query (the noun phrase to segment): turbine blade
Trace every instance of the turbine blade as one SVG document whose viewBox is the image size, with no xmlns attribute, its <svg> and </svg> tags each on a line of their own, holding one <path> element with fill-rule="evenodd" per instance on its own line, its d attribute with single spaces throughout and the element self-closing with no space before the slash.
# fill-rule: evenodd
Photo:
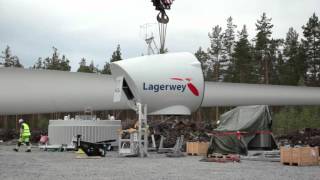
<svg viewBox="0 0 320 180">
<path fill-rule="evenodd" d="M 205 90 L 203 102 L 201 106 L 203 107 L 222 106 L 228 106 L 251 105 L 320 105 L 320 88 L 300 86 L 290 86 L 268 85 L 248 84 L 230 83 L 205 82 Z"/>
<path fill-rule="evenodd" d="M 90 108 L 94 110 L 128 109 L 124 98 L 118 103 L 113 103 L 113 98 L 115 86 L 115 82 L 111 76 L 86 73 L 75 73 L 58 71 L 38 70 L 31 70 L 12 68 L 0 68 L 0 114 L 21 114 L 38 113 L 61 112 L 68 112 L 83 111 L 87 108 Z"/>
</svg>

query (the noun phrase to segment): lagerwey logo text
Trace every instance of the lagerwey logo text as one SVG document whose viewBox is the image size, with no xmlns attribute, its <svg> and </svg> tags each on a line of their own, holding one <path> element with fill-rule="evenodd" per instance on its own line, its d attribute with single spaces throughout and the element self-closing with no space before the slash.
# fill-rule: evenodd
<svg viewBox="0 0 320 180">
<path fill-rule="evenodd" d="M 143 90 L 148 91 L 152 91 L 158 93 L 156 92 L 163 91 L 177 91 L 184 92 L 187 87 L 191 92 L 193 94 L 196 96 L 199 96 L 199 92 L 197 88 L 195 87 L 191 81 L 191 78 L 187 78 L 183 79 L 184 78 L 179 78 L 173 77 L 175 78 L 170 78 L 171 80 L 180 81 L 186 83 L 186 85 L 184 84 L 147 84 L 144 81 L 143 86 Z"/>
</svg>

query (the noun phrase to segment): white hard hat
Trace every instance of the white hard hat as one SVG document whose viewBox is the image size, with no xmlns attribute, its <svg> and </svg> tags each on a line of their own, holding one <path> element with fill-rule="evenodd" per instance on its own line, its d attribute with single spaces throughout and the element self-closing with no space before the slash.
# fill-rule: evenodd
<svg viewBox="0 0 320 180">
<path fill-rule="evenodd" d="M 19 123 L 23 123 L 25 121 L 23 119 L 19 119 Z"/>
</svg>

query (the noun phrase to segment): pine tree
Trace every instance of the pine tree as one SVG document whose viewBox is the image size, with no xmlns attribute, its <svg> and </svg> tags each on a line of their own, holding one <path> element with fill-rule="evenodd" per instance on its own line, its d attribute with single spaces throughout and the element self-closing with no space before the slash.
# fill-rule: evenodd
<svg viewBox="0 0 320 180">
<path fill-rule="evenodd" d="M 256 25 L 256 29 L 258 32 L 256 36 L 255 55 L 255 60 L 259 62 L 260 64 L 260 72 L 262 72 L 261 77 L 261 81 L 265 83 L 265 84 L 269 84 L 270 71 L 270 67 L 272 63 L 270 58 L 268 58 L 270 44 L 272 31 L 270 30 L 274 27 L 271 23 L 272 18 L 267 18 L 266 13 L 263 13 L 260 20 L 257 21 Z"/>
<path fill-rule="evenodd" d="M 256 82 L 257 80 L 256 74 L 255 72 L 256 68 L 252 58 L 250 44 L 248 40 L 248 35 L 247 30 L 245 25 L 244 24 L 243 28 L 239 34 L 239 41 L 236 42 L 233 55 L 234 62 L 234 66 L 232 71 L 231 78 L 230 77 L 231 82 L 252 83 Z"/>
<path fill-rule="evenodd" d="M 232 74 L 234 70 L 235 64 L 234 66 L 234 61 L 232 55 L 234 53 L 235 39 L 235 30 L 237 27 L 234 23 L 233 25 L 233 21 L 232 17 L 229 17 L 227 20 L 227 27 L 223 35 L 223 43 L 224 49 L 223 47 L 222 54 L 223 62 L 225 62 L 225 66 L 223 67 L 225 72 L 224 75 L 224 81 L 231 81 L 232 83 Z"/>
<path fill-rule="evenodd" d="M 109 62 L 106 62 L 103 69 L 102 68 L 101 74 L 111 74 L 110 64 L 111 63 L 117 61 L 122 60 L 121 51 L 120 45 L 118 43 L 116 50 L 113 52 L 110 60 L 110 62 L 109 64 Z"/>
<path fill-rule="evenodd" d="M 300 42 L 300 44 L 298 50 L 298 54 L 297 61 L 295 63 L 295 67 L 300 76 L 299 81 L 303 81 L 305 83 L 307 79 L 307 68 L 308 70 L 307 58 L 306 51 L 304 46 L 303 43 Z"/>
<path fill-rule="evenodd" d="M 69 65 L 70 61 L 67 59 L 65 55 L 63 55 L 61 60 L 60 63 L 60 70 L 65 71 L 70 71 L 71 70 L 71 66 Z"/>
<path fill-rule="evenodd" d="M 71 70 L 71 66 L 69 65 L 70 61 L 67 59 L 65 55 L 62 55 L 62 58 L 59 57 L 58 49 L 54 47 L 52 47 L 53 49 L 53 53 L 51 57 L 47 57 L 43 62 L 44 66 L 44 69 L 55 70 L 65 71 L 69 71 Z"/>
<path fill-rule="evenodd" d="M 121 49 L 119 44 L 118 43 L 116 50 L 114 51 L 110 60 L 110 62 L 115 62 L 121 60 L 122 60 L 121 53 Z"/>
<path fill-rule="evenodd" d="M 301 71 L 301 69 L 305 69 L 301 67 L 301 63 L 303 64 L 304 60 L 299 56 L 300 51 L 299 48 L 300 44 L 298 38 L 299 38 L 299 34 L 291 27 L 288 32 L 284 43 L 283 56 L 283 61 L 279 63 L 279 76 L 280 84 L 289 85 L 297 85 L 300 79 L 300 78 L 304 78 L 304 70 Z"/>
<path fill-rule="evenodd" d="M 280 76 L 278 72 L 279 72 L 279 67 L 280 62 L 283 62 L 282 48 L 283 46 L 283 39 L 271 39 L 270 42 L 268 50 L 268 54 L 267 54 L 266 58 L 269 62 L 268 63 L 268 71 L 267 73 L 269 77 L 268 78 L 270 83 L 275 84 L 280 84 Z"/>
<path fill-rule="evenodd" d="M 90 71 L 93 73 L 99 73 L 99 71 L 98 66 L 96 66 L 94 65 L 94 61 L 92 60 L 89 66 Z"/>
<path fill-rule="evenodd" d="M 224 44 L 225 49 L 230 57 L 233 52 L 233 50 L 235 42 L 235 30 L 237 27 L 234 23 L 233 25 L 233 21 L 232 17 L 229 17 L 227 20 L 227 27 L 225 31 L 223 36 L 224 36 L 223 44 Z"/>
<path fill-rule="evenodd" d="M 55 70 L 59 70 L 59 59 L 58 55 L 59 57 L 57 50 L 58 52 L 57 48 L 53 47 L 52 46 L 53 52 L 52 56 L 51 58 L 47 57 L 45 60 L 45 69 Z"/>
<path fill-rule="evenodd" d="M 223 81 L 223 76 L 224 72 L 223 70 L 225 63 L 223 60 L 222 53 L 224 47 L 223 44 L 223 39 L 222 28 L 218 25 L 213 28 L 211 33 L 208 33 L 208 34 L 210 41 L 210 47 L 208 48 L 209 62 L 209 67 L 213 72 L 213 80 L 216 81 Z"/>
<path fill-rule="evenodd" d="M 268 48 L 268 44 L 270 43 L 270 40 L 272 32 L 271 30 L 273 27 L 273 25 L 271 23 L 272 18 L 268 18 L 266 17 L 266 13 L 263 13 L 262 17 L 261 15 L 261 20 L 257 20 L 256 27 L 256 29 L 258 32 L 256 36 L 256 49 L 259 50 L 264 50 Z"/>
<path fill-rule="evenodd" d="M 199 47 L 199 48 L 195 54 L 196 58 L 200 61 L 203 73 L 205 80 L 207 80 L 208 76 L 208 60 L 209 58 L 207 53 L 201 49 L 203 48 L 201 47 Z"/>
<path fill-rule="evenodd" d="M 32 68 L 35 69 L 44 69 L 44 65 L 41 57 L 39 57 L 37 61 L 33 66 Z"/>
<path fill-rule="evenodd" d="M 89 67 L 88 65 L 87 67 L 86 60 L 85 58 L 82 58 L 79 64 L 80 65 L 77 71 L 78 72 L 93 73 L 93 72 Z"/>
<path fill-rule="evenodd" d="M 207 80 L 220 81 L 218 82 L 224 81 L 227 64 L 226 51 L 223 43 L 224 35 L 222 32 L 222 28 L 218 25 L 213 28 L 211 33 L 208 33 L 208 34 L 210 41 L 210 46 L 208 49 L 209 61 L 208 59 L 209 68 L 208 73 Z M 215 107 L 216 120 L 217 120 L 219 116 L 219 107 Z"/>
<path fill-rule="evenodd" d="M 110 63 L 108 62 L 106 62 L 103 69 L 102 68 L 101 74 L 111 74 Z"/>
<path fill-rule="evenodd" d="M 319 86 L 320 84 L 320 23 L 318 18 L 315 13 L 309 19 L 306 25 L 302 27 L 303 31 L 304 39 L 302 39 L 302 42 L 304 47 L 306 58 L 308 70 L 307 75 L 307 80 L 309 84 Z"/>
<path fill-rule="evenodd" d="M 81 58 L 80 64 L 79 62 L 80 67 L 83 66 L 87 66 L 86 63 L 86 59 L 85 58 Z"/>
<path fill-rule="evenodd" d="M 11 51 L 10 46 L 7 46 L 5 50 L 3 51 L 2 52 L 3 56 L 0 56 L 4 61 L 3 65 L 6 67 L 16 67 L 21 68 L 23 67 L 22 64 L 20 64 L 19 58 L 16 56 L 12 55 Z"/>
</svg>

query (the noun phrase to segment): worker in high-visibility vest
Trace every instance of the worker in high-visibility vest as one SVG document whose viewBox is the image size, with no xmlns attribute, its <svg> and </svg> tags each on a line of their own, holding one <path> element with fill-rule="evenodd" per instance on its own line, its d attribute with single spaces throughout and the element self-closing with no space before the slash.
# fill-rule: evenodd
<svg viewBox="0 0 320 180">
<path fill-rule="evenodd" d="M 14 151 L 18 152 L 19 151 L 19 147 L 20 147 L 22 143 L 25 143 L 27 147 L 26 153 L 27 152 L 31 152 L 30 138 L 31 134 L 29 126 L 27 123 L 25 123 L 23 119 L 19 119 L 20 131 L 20 137 L 17 145 L 15 149 L 14 147 Z"/>
</svg>

